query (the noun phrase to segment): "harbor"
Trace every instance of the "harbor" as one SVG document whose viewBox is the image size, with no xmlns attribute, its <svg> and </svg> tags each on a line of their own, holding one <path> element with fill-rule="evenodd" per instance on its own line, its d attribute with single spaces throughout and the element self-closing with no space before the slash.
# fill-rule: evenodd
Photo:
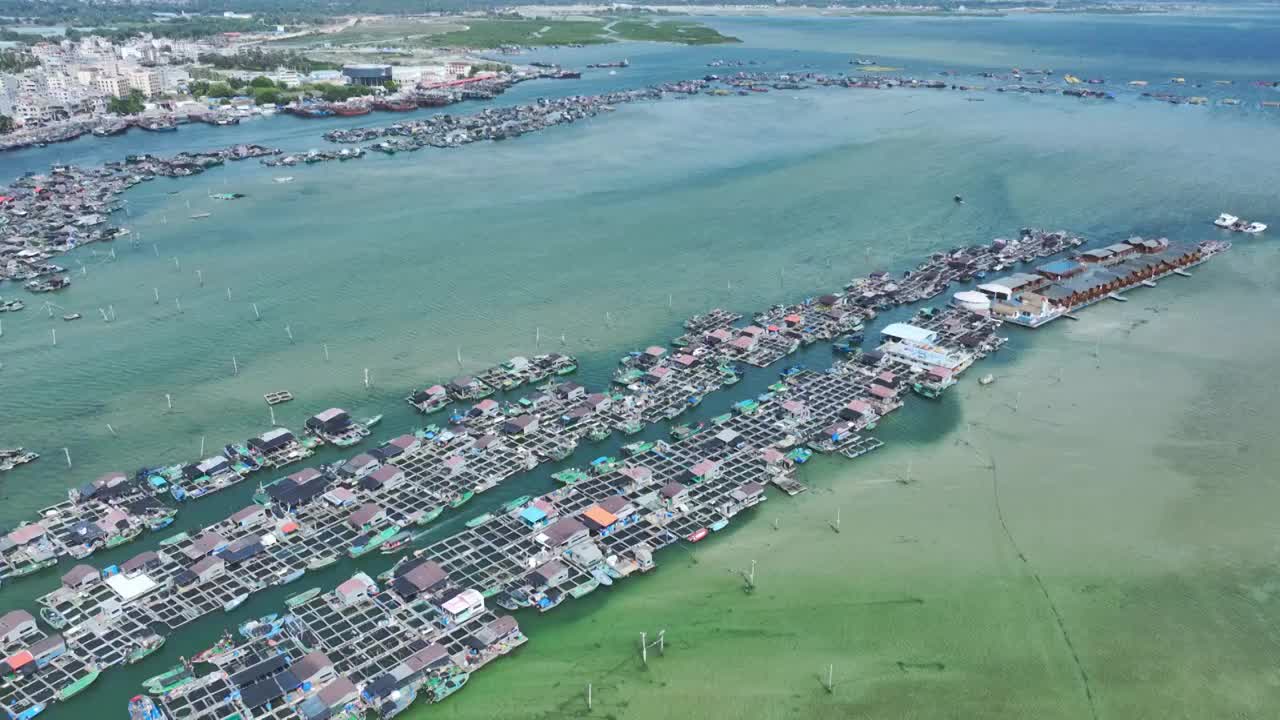
<svg viewBox="0 0 1280 720">
<path fill-rule="evenodd" d="M 342 554 L 355 559 L 543 462 L 563 459 L 592 435 L 638 432 L 650 423 L 674 419 L 703 397 L 737 381 L 740 365 L 769 367 L 806 344 L 842 338 L 875 317 L 876 309 L 860 303 L 876 279 L 865 276 L 834 293 L 763 311 L 744 327 L 734 312 L 714 311 L 688 321 L 673 353 L 656 346 L 625 356 L 616 379 L 621 390 L 595 394 L 573 381 L 552 381 L 535 392 L 500 403 L 490 397 L 503 375 L 529 366 L 514 359 L 498 370 L 454 379 L 442 387 L 445 395 L 480 402 L 452 413 L 445 427 L 429 426 L 339 464 L 305 470 L 259 488 L 254 504 L 196 533 L 180 533 L 118 567 L 75 566 L 62 577 L 62 588 L 41 598 L 39 614 L 67 647 L 37 672 L 9 685 L 0 700 L 17 709 L 49 705 L 125 658 L 158 627 L 169 633 L 217 611 L 230 612 L 264 588 L 291 583 Z M 494 639 L 473 649 L 481 656 L 502 655 L 514 623 L 483 614 L 491 607 L 547 609 L 652 566 L 654 551 L 676 544 L 699 542 L 763 499 L 770 484 L 791 495 L 803 491 L 793 472 L 808 450 L 858 457 L 880 444 L 868 433 L 913 390 L 927 398 L 941 366 L 950 381 L 1002 345 L 999 320 L 960 308 L 921 309 L 906 321 L 885 326 L 875 350 L 850 352 L 823 371 L 790 366 L 766 393 L 739 401 L 702 429 L 669 440 L 631 445 L 625 460 L 600 456 L 586 469 L 560 475 L 571 482 L 547 495 L 518 498 L 468 523 L 468 528 L 415 550 L 379 581 L 358 574 L 331 593 L 303 593 L 290 614 L 311 635 L 308 652 L 434 618 L 425 635 L 388 638 L 377 657 L 334 658 L 335 669 L 366 686 L 341 707 L 376 707 L 417 692 L 439 676 L 394 672 L 417 640 L 443 643 L 455 674 L 467 658 L 441 632 L 478 614 Z M 1082 244 L 1069 234 L 1023 230 L 1015 240 L 955 250 L 924 261 L 904 279 L 921 277 L 903 293 L 873 293 L 880 311 L 917 302 L 951 272 L 976 275 L 1001 265 L 1036 262 Z M 277 682 L 251 693 L 225 693 L 229 673 L 216 669 L 197 684 L 213 688 L 204 702 L 184 706 L 188 691 L 159 693 L 156 702 L 183 717 L 274 717 L 273 700 L 310 701 L 309 690 Z M 339 409 L 317 414 L 307 426 L 323 438 L 346 437 L 354 421 Z M 27 614 L 5 618 L 15 630 L 6 651 L 48 641 Z M 534 361 L 545 377 L 570 364 Z M 1211 241 L 1201 246 L 1206 259 L 1230 246 Z M 379 692 L 368 691 L 385 672 L 395 678 Z M 272 677 L 300 657 L 285 653 Z M 414 619 L 397 598 L 427 613 Z"/>
</svg>

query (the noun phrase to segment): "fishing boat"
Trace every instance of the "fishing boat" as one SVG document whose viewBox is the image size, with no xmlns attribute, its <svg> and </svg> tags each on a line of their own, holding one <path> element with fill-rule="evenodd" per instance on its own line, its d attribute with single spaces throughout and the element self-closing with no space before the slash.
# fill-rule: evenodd
<svg viewBox="0 0 1280 720">
<path fill-rule="evenodd" d="M 643 430 L 645 426 L 644 423 L 639 420 L 631 420 L 618 426 L 618 428 L 625 436 L 629 436 L 637 434 Z"/>
<path fill-rule="evenodd" d="M 718 532 L 724 529 L 728 526 L 729 520 L 725 518 L 721 518 L 723 519 L 718 520 L 709 527 L 712 532 Z"/>
<path fill-rule="evenodd" d="M 65 701 L 85 690 L 97 680 L 101 671 L 94 669 L 90 669 L 87 673 L 79 677 L 71 683 L 58 690 L 55 695 L 56 699 L 60 701 Z"/>
<path fill-rule="evenodd" d="M 321 588 L 312 588 L 299 594 L 289 597 L 285 602 L 286 606 L 291 609 L 301 606 L 309 602 L 316 597 L 322 592 Z"/>
<path fill-rule="evenodd" d="M 378 414 L 373 416 L 366 418 L 359 422 L 366 427 L 371 427 L 375 426 L 380 423 L 383 418 L 383 414 Z"/>
<path fill-rule="evenodd" d="M 588 440 L 595 442 L 599 442 L 605 440 L 612 434 L 609 428 L 603 426 L 599 426 L 592 429 L 588 434 Z"/>
<path fill-rule="evenodd" d="M 130 720 L 165 720 L 165 716 L 150 697 L 142 695 L 138 695 L 131 699 L 128 705 Z"/>
<path fill-rule="evenodd" d="M 284 176 L 282 177 L 277 177 L 273 178 L 273 182 L 280 184 L 290 183 L 294 181 L 295 178 L 292 176 Z"/>
<path fill-rule="evenodd" d="M 271 634 L 281 624 L 277 622 L 279 616 L 276 614 L 270 614 L 260 618 L 243 623 L 238 627 L 238 631 L 241 636 L 247 639 L 251 639 L 265 637 Z"/>
<path fill-rule="evenodd" d="M 162 540 L 157 543 L 161 546 L 170 546 L 175 545 L 190 539 L 189 533 L 181 532 L 177 534 Z"/>
<path fill-rule="evenodd" d="M 65 321 L 72 321 L 76 320 L 81 319 L 82 315 L 77 312 L 76 313 L 64 314 L 62 319 Z"/>
<path fill-rule="evenodd" d="M 232 193 L 215 193 L 208 196 L 212 199 L 221 200 L 232 200 L 244 198 L 245 194 L 234 192 Z"/>
<path fill-rule="evenodd" d="M 321 555 L 307 562 L 306 568 L 309 570 L 317 570 L 328 567 L 334 564 L 338 561 L 338 557 L 334 555 Z"/>
<path fill-rule="evenodd" d="M 248 593 L 241 593 L 224 602 L 223 607 L 224 612 L 230 613 L 244 603 L 249 597 Z"/>
<path fill-rule="evenodd" d="M 439 702 L 463 687 L 469 679 L 469 673 L 465 672 L 459 672 L 447 676 L 438 683 L 431 687 L 431 691 L 435 702 Z"/>
<path fill-rule="evenodd" d="M 202 219 L 207 218 L 211 216 L 211 212 L 197 212 L 199 213 L 194 213 L 190 215 L 190 219 Z"/>
<path fill-rule="evenodd" d="M 126 657 L 126 664 L 134 664 L 146 658 L 161 648 L 166 643 L 166 637 L 154 634 L 143 639 L 138 646 L 129 652 Z"/>
<path fill-rule="evenodd" d="M 303 577 L 306 571 L 305 568 L 298 568 L 290 571 L 281 570 L 277 575 L 272 584 L 280 586 L 292 583 Z"/>
<path fill-rule="evenodd" d="M 576 586 L 569 591 L 570 595 L 575 598 L 579 598 L 584 597 L 592 592 L 600 586 L 599 581 L 593 578 L 581 584 Z"/>
<path fill-rule="evenodd" d="M 622 451 L 624 455 L 629 457 L 645 453 L 653 449 L 654 445 L 653 441 L 638 441 L 623 446 Z"/>
<path fill-rule="evenodd" d="M 704 527 L 698 529 L 685 538 L 692 543 L 696 543 L 705 538 L 708 533 L 708 529 Z"/>
<path fill-rule="evenodd" d="M 208 662 L 211 657 L 223 654 L 234 647 L 234 640 L 229 633 L 225 632 L 214 645 L 196 654 L 192 659 L 192 663 Z"/>
<path fill-rule="evenodd" d="M 504 512 L 511 512 L 520 508 L 532 499 L 532 497 L 528 495 L 522 495 L 504 504 L 503 509 Z"/>
<path fill-rule="evenodd" d="M 68 619 L 59 611 L 51 607 L 41 607 L 39 612 L 41 619 L 55 629 L 58 630 L 65 628 L 69 623 Z"/>
<path fill-rule="evenodd" d="M 400 551 L 405 547 L 412 543 L 414 535 L 408 531 L 401 531 L 393 537 L 385 542 L 379 549 L 380 554 L 393 554 Z"/>
<path fill-rule="evenodd" d="M 466 521 L 465 526 L 469 528 L 474 528 L 487 522 L 494 517 L 492 513 L 484 513 L 484 514 L 477 516 Z"/>
<path fill-rule="evenodd" d="M 3 575 L 4 579 L 8 579 L 26 576 L 57 564 L 57 558 L 49 558 L 35 561 L 16 567 Z"/>
<path fill-rule="evenodd" d="M 569 485 L 588 478 L 587 473 L 578 468 L 568 468 L 552 474 L 551 478 L 563 484 Z"/>
<path fill-rule="evenodd" d="M 423 526 L 428 524 L 437 518 L 442 513 L 446 506 L 437 506 L 427 511 L 420 517 L 416 520 L 415 525 L 419 526 Z"/>
<path fill-rule="evenodd" d="M 468 490 L 460 495 L 449 503 L 449 507 L 456 509 L 460 507 L 474 497 L 474 491 Z"/>
<path fill-rule="evenodd" d="M 147 679 L 142 683 L 142 687 L 150 693 L 155 694 L 162 694 L 188 683 L 194 680 L 194 674 L 188 666 L 180 664 L 165 672 Z"/>
<path fill-rule="evenodd" d="M 995 380 L 995 376 L 991 374 L 987 374 L 982 376 L 979 380 L 979 385 L 991 385 Z"/>
<path fill-rule="evenodd" d="M 362 556 L 378 548 L 400 532 L 401 528 L 397 525 L 391 525 L 373 535 L 365 535 L 356 539 L 348 549 L 348 555 L 354 559 Z"/>
<path fill-rule="evenodd" d="M 46 708 L 46 703 L 35 703 L 18 713 L 14 713 L 11 709 L 7 709 L 10 720 L 31 720 L 43 712 Z"/>
</svg>

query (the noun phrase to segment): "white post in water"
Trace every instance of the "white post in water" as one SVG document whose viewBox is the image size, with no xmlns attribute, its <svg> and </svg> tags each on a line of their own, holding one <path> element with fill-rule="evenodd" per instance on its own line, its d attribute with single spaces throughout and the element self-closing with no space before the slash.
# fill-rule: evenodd
<svg viewBox="0 0 1280 720">
<path fill-rule="evenodd" d="M 271 424 L 273 427 L 276 425 L 276 421 L 274 413 L 274 407 L 269 404 L 270 420 Z"/>
<path fill-rule="evenodd" d="M 323 351 L 326 362 L 330 359 L 327 343 L 323 345 Z"/>
<path fill-rule="evenodd" d="M 114 437 L 118 437 L 116 431 L 115 431 L 110 423 L 107 423 L 106 426 L 110 434 Z"/>
<path fill-rule="evenodd" d="M 586 694 L 587 706 L 588 710 L 592 710 L 592 684 L 588 682 L 586 690 Z"/>
<path fill-rule="evenodd" d="M 64 447 L 64 454 L 66 458 L 66 462 L 69 469 L 72 467 L 72 462 L 70 454 L 68 448 Z"/>
<path fill-rule="evenodd" d="M 834 532 L 839 533 L 840 531 L 840 509 L 836 508 L 835 519 L 833 523 L 828 523 Z"/>
<path fill-rule="evenodd" d="M 291 343 L 295 342 L 291 331 L 291 327 L 289 325 L 285 325 L 285 331 L 287 336 Z"/>
<path fill-rule="evenodd" d="M 540 348 L 540 327 L 535 327 L 535 348 Z"/>
<path fill-rule="evenodd" d="M 824 685 L 828 693 L 833 693 L 834 688 L 833 677 L 833 664 L 829 664 L 827 676 Z"/>
<path fill-rule="evenodd" d="M 231 301 L 232 297 L 232 295 L 231 288 L 227 287 L 226 290 L 226 297 L 228 301 Z"/>
<path fill-rule="evenodd" d="M 669 312 L 673 310 L 673 296 L 669 292 L 668 297 L 668 302 L 667 304 Z"/>
<path fill-rule="evenodd" d="M 154 300 L 154 304 L 159 304 L 160 298 L 158 288 L 153 288 Z"/>
<path fill-rule="evenodd" d="M 172 399 L 171 394 L 167 393 L 165 395 L 167 406 L 168 411 L 172 411 L 173 407 Z"/>
<path fill-rule="evenodd" d="M 206 436 L 202 435 L 201 437 L 199 457 L 203 459 L 205 455 L 205 448 Z"/>
<path fill-rule="evenodd" d="M 255 313 L 255 319 L 261 321 L 261 315 L 257 304 L 253 302 L 252 307 Z"/>
<path fill-rule="evenodd" d="M 750 573 L 748 579 L 748 586 L 754 589 L 755 585 L 755 576 L 757 561 L 753 559 L 751 562 L 751 568 Z"/>
<path fill-rule="evenodd" d="M 114 306 L 109 304 L 108 309 L 110 317 L 113 322 L 117 316 L 115 311 Z"/>
<path fill-rule="evenodd" d="M 158 250 L 158 245 L 154 243 L 153 244 L 153 254 L 157 257 L 159 257 Z"/>
<path fill-rule="evenodd" d="M 202 270 L 196 270 L 196 274 L 200 288 L 204 286 L 204 282 L 202 272 Z"/>
<path fill-rule="evenodd" d="M 658 641 L 659 655 L 662 656 L 665 654 L 665 629 L 659 631 Z"/>
<path fill-rule="evenodd" d="M 647 650 L 646 633 L 642 631 L 640 634 L 642 654 L 642 663 L 647 666 Z"/>
<path fill-rule="evenodd" d="M 238 376 L 238 363 L 235 355 L 232 355 L 233 371 L 233 375 Z"/>
<path fill-rule="evenodd" d="M 366 389 L 370 389 L 370 384 L 369 369 L 366 367 L 363 372 L 364 374 L 364 385 Z"/>
<path fill-rule="evenodd" d="M 457 348 L 457 352 L 456 356 L 459 369 L 461 369 L 463 365 L 461 353 L 461 348 L 459 345 Z"/>
<path fill-rule="evenodd" d="M 175 305 L 178 313 L 184 313 L 180 302 L 180 298 L 175 297 Z"/>
<path fill-rule="evenodd" d="M 56 347 L 57 345 L 56 333 L 56 329 L 51 329 L 51 331 L 52 345 Z"/>
<path fill-rule="evenodd" d="M 180 271 L 180 263 L 179 258 L 175 256 L 173 259 L 175 270 L 176 271 Z"/>
</svg>

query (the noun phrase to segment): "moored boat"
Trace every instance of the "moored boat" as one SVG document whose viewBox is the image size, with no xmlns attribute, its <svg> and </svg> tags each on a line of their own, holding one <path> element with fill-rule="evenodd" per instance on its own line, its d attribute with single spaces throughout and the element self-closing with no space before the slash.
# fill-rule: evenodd
<svg viewBox="0 0 1280 720">
<path fill-rule="evenodd" d="M 165 716 L 150 697 L 143 695 L 138 695 L 131 699 L 128 707 L 130 720 L 165 720 Z"/>
<path fill-rule="evenodd" d="M 165 672 L 147 679 L 142 683 L 142 687 L 150 693 L 155 694 L 162 694 L 193 681 L 194 675 L 188 666 L 181 664 Z"/>
<path fill-rule="evenodd" d="M 126 664 L 134 664 L 142 660 L 151 655 L 162 647 L 166 641 L 166 637 L 154 634 L 143 639 L 137 647 L 130 651 L 126 657 Z"/>
<path fill-rule="evenodd" d="M 334 555 L 323 555 L 312 559 L 307 564 L 306 568 L 309 570 L 318 570 L 333 565 L 338 561 L 338 557 Z"/>
<path fill-rule="evenodd" d="M 65 701 L 85 690 L 97 680 L 101 672 L 95 669 L 90 669 L 87 673 L 83 674 L 71 683 L 63 687 L 56 692 L 55 697 L 60 701 Z"/>
<path fill-rule="evenodd" d="M 285 602 L 287 607 L 291 608 L 296 608 L 309 602 L 316 597 L 322 592 L 321 588 L 316 587 L 308 590 L 288 598 Z"/>
</svg>

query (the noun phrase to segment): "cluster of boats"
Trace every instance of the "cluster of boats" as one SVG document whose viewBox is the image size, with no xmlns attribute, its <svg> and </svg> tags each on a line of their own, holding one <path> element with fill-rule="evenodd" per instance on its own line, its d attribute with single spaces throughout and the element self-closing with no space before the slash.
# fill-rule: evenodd
<svg viewBox="0 0 1280 720">
<path fill-rule="evenodd" d="M 0 472 L 11 470 L 17 466 L 31 462 L 39 458 L 39 454 L 32 451 L 28 451 L 21 447 L 14 448 L 0 449 Z"/>
<path fill-rule="evenodd" d="M 1222 213 L 1214 221 L 1214 225 L 1220 228 L 1236 232 L 1251 234 L 1256 234 L 1264 232 L 1268 226 L 1260 222 L 1252 222 L 1240 219 L 1239 217 L 1226 213 Z"/>
</svg>

